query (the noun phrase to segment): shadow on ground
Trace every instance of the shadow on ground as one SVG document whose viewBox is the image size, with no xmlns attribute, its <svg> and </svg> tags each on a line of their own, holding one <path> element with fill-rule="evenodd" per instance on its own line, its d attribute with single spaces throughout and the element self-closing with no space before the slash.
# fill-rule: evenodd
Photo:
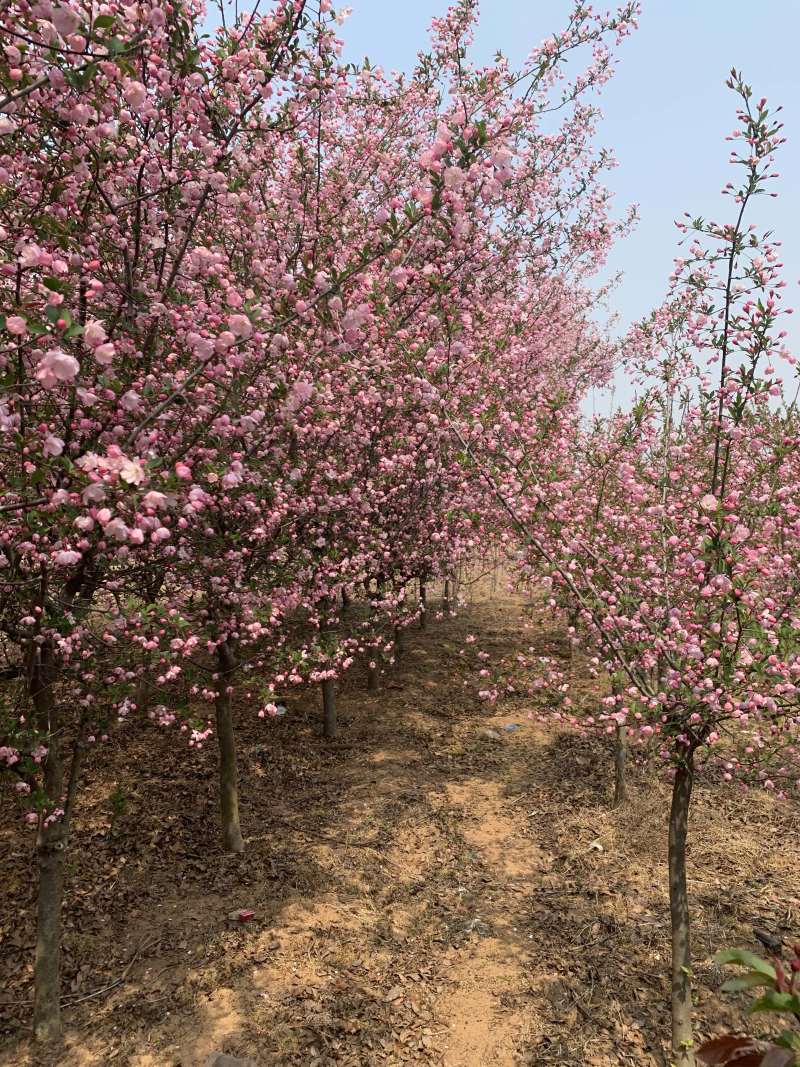
<svg viewBox="0 0 800 1067">
<path fill-rule="evenodd" d="M 627 807 L 609 810 L 611 752 L 602 741 L 546 731 L 527 718 L 529 704 L 512 699 L 487 712 L 460 653 L 471 631 L 494 659 L 521 645 L 520 602 L 496 589 L 478 595 L 462 615 L 412 632 L 403 663 L 377 696 L 366 695 L 361 674 L 349 676 L 340 695 L 341 738 L 321 740 L 316 693 L 300 693 L 284 719 L 264 724 L 239 707 L 242 813 L 247 853 L 225 856 L 217 843 L 214 751 L 186 758 L 169 735 L 154 729 L 131 732 L 110 763 L 89 765 L 69 879 L 66 929 L 67 1047 L 52 1053 L 32 1052 L 25 1031 L 30 975 L 34 881 L 30 847 L 16 823 L 3 827 L 0 860 L 7 875 L 0 900 L 1 976 L 11 994 L 0 1006 L 7 1039 L 0 1062 L 18 1065 L 199 1067 L 214 1049 L 284 1067 L 422 1064 L 472 1067 L 547 1064 L 575 1065 L 663 1064 L 662 1043 L 668 1031 L 665 785 L 633 768 Z M 764 798 L 700 788 L 695 808 L 691 852 L 700 1028 L 725 1024 L 734 1008 L 718 1001 L 710 954 L 721 945 L 749 942 L 752 922 L 786 933 L 796 921 L 797 897 L 788 891 L 799 856 L 795 812 Z M 538 617 L 534 638 L 549 655 L 569 655 L 563 634 Z M 245 925 L 228 918 L 241 908 L 255 912 Z M 112 828 L 108 798 L 122 796 Z"/>
</svg>

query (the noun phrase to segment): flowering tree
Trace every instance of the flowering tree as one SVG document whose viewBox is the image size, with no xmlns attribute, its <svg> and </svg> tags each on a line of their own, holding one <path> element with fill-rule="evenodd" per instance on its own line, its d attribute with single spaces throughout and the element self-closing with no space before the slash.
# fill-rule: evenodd
<svg viewBox="0 0 800 1067">
<path fill-rule="evenodd" d="M 474 395 L 490 372 L 499 382 L 515 364 L 518 350 L 490 369 L 485 353 L 488 317 L 471 311 L 479 301 L 504 302 L 511 322 L 519 322 L 515 301 L 531 295 L 517 284 L 521 267 L 538 247 L 537 272 L 556 260 L 566 272 L 581 255 L 596 256 L 608 243 L 611 229 L 602 223 L 604 200 L 594 184 L 605 161 L 589 161 L 590 111 L 575 108 L 557 136 L 544 137 L 531 121 L 545 106 L 544 91 L 563 55 L 610 32 L 625 33 L 633 9 L 596 21 L 580 9 L 568 33 L 536 54 L 522 75 L 501 68 L 490 76 L 467 67 L 464 52 L 474 17 L 473 4 L 462 4 L 437 26 L 433 51 L 411 82 L 388 83 L 379 72 L 365 69 L 349 90 L 350 72 L 335 65 L 335 44 L 317 51 L 318 64 L 307 86 L 315 105 L 292 129 L 292 143 L 279 164 L 263 159 L 248 190 L 269 209 L 262 228 L 242 230 L 249 262 L 278 264 L 266 287 L 259 281 L 259 314 L 282 322 L 269 347 L 269 360 L 257 364 L 231 407 L 211 425 L 215 435 L 197 436 L 180 463 L 192 485 L 194 517 L 186 520 L 169 580 L 181 602 L 174 621 L 183 628 L 192 609 L 201 613 L 190 629 L 216 648 L 250 649 L 241 666 L 259 670 L 263 711 L 274 707 L 275 686 L 307 680 L 323 683 L 332 731 L 331 682 L 363 642 L 362 631 L 343 641 L 335 606 L 343 589 L 374 577 L 386 594 L 372 605 L 397 625 L 408 617 L 402 590 L 410 577 L 448 572 L 477 543 L 475 518 L 484 487 L 463 484 L 459 443 L 440 411 L 451 395 Z M 321 635 L 295 648 L 281 633 L 301 612 Z M 232 786 L 224 789 L 230 800 L 225 838 L 234 848 L 242 848 Z M 608 58 L 599 50 L 590 72 L 565 100 L 605 77 Z M 529 81 L 534 103 L 513 97 L 519 81 Z M 216 672 L 230 683 L 237 666 L 231 659 Z M 213 583 L 204 597 L 197 596 L 197 572 Z M 313 26 L 317 41 L 330 39 L 321 19 Z M 582 228 L 591 215 L 598 234 L 591 241 Z M 187 649 L 177 634 L 172 638 L 180 656 Z M 553 174 L 540 167 L 546 150 Z M 341 187 L 352 191 L 342 204 Z"/>
<path fill-rule="evenodd" d="M 193 506 L 184 452 L 210 410 L 226 396 L 242 369 L 241 343 L 255 332 L 243 307 L 248 297 L 203 243 L 203 234 L 224 216 L 236 227 L 245 211 L 234 189 L 250 141 L 281 139 L 291 127 L 291 115 L 269 99 L 304 61 L 300 46 L 305 4 L 282 4 L 250 25 L 248 39 L 225 37 L 217 50 L 200 45 L 193 27 L 201 8 L 188 4 L 167 14 L 158 4 L 106 5 L 100 14 L 75 2 L 35 8 L 11 3 L 1 11 L 6 39 L 0 125 L 3 138 L 2 263 L 4 392 L 0 409 L 4 493 L 2 532 L 2 629 L 9 670 L 18 674 L 34 712 L 13 708 L 3 756 L 20 776 L 20 790 L 33 789 L 40 881 L 34 1026 L 41 1039 L 58 1034 L 60 915 L 64 854 L 87 726 L 111 717 L 105 685 L 131 679 L 130 669 L 108 662 L 132 627 L 118 596 L 136 575 L 137 551 L 160 552 L 166 566 L 174 555 L 175 513 Z M 67 783 L 61 751 L 66 742 L 74 745 Z"/>
<path fill-rule="evenodd" d="M 59 1034 L 59 949 L 64 860 L 84 745 L 147 704 L 158 721 L 180 723 L 196 745 L 213 729 L 203 703 L 215 703 L 224 844 L 240 851 L 232 690 L 242 677 L 262 714 L 273 712 L 277 687 L 307 680 L 329 684 L 382 630 L 408 622 L 407 581 L 450 574 L 497 518 L 486 480 L 465 480 L 462 432 L 449 415 L 467 405 L 489 420 L 488 439 L 517 426 L 520 404 L 534 416 L 543 449 L 608 356 L 585 325 L 588 299 L 574 279 L 601 261 L 613 232 L 599 178 L 608 160 L 591 149 L 595 112 L 582 98 L 610 74 L 606 36 L 624 37 L 634 23 L 635 3 L 600 19 L 578 2 L 567 28 L 532 53 L 523 69 L 475 68 L 466 61 L 476 6 L 465 0 L 435 22 L 432 50 L 408 81 L 342 66 L 331 4 L 281 0 L 265 15 L 244 15 L 208 40 L 200 36 L 200 3 L 85 6 L 78 0 L 30 5 L 14 0 L 0 6 L 5 39 L 0 106 L 0 294 L 0 461 L 5 495 L 0 506 L 0 628 L 7 675 L 15 678 L 0 750 L 37 827 L 39 890 L 34 1029 L 42 1040 Z M 344 625 L 337 606 L 344 589 L 374 581 L 372 622 Z M 570 84 L 560 74 L 567 57 L 581 47 L 593 51 L 588 69 Z M 544 130 L 542 116 L 554 109 L 564 115 L 555 132 Z M 525 330 L 539 330 L 538 347 L 525 340 Z"/>
<path fill-rule="evenodd" d="M 604 420 L 582 435 L 576 452 L 559 454 L 545 473 L 534 450 L 477 457 L 526 544 L 523 570 L 531 576 L 542 574 L 575 605 L 590 645 L 621 684 L 599 716 L 570 712 L 571 721 L 604 729 L 622 726 L 642 752 L 664 760 L 674 783 L 669 828 L 669 880 L 672 927 L 673 1055 L 683 1067 L 694 1065 L 691 1019 L 691 962 L 685 856 L 692 783 L 700 769 L 781 791 L 798 782 L 797 649 L 798 537 L 794 443 L 797 433 L 795 408 L 776 409 L 783 394 L 776 361 L 787 356 L 777 330 L 781 289 L 777 248 L 744 222 L 749 202 L 768 188 L 781 127 L 734 71 L 729 84 L 741 98 L 732 163 L 742 170 L 741 182 L 727 187 L 736 207 L 735 223 L 722 225 L 696 218 L 680 225 L 691 242 L 688 256 L 677 263 L 672 300 L 628 340 L 629 357 L 641 374 L 646 389 L 633 411 Z"/>
</svg>

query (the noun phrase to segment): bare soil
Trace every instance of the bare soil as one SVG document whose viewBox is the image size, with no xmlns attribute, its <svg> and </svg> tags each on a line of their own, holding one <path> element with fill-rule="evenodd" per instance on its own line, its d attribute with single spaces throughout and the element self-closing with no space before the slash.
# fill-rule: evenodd
<svg viewBox="0 0 800 1067">
<path fill-rule="evenodd" d="M 612 757 L 608 743 L 544 728 L 528 717 L 533 705 L 516 697 L 487 710 L 459 654 L 467 632 L 480 634 L 480 646 L 499 658 L 532 641 L 565 654 L 564 637 L 540 609 L 523 638 L 520 601 L 494 583 L 482 583 L 457 619 L 430 621 L 428 631 L 412 630 L 401 666 L 377 695 L 367 695 L 361 674 L 348 678 L 339 697 L 341 737 L 323 742 L 318 693 L 300 692 L 283 719 L 265 722 L 238 708 L 244 856 L 225 855 L 218 845 L 214 750 L 188 754 L 170 731 L 131 728 L 120 744 L 89 759 L 69 864 L 65 942 L 65 1047 L 34 1051 L 27 1030 L 31 989 L 35 873 L 31 837 L 21 827 L 6 794 L 0 835 L 0 1064 L 21 1067 L 202 1067 L 212 1050 L 288 1067 L 407 1065 L 450 1067 L 541 1065 L 664 1065 L 668 1031 L 667 786 L 654 772 L 631 768 L 628 804 L 612 811 Z M 690 859 L 699 1032 L 706 1035 L 741 1023 L 741 1003 L 717 993 L 722 977 L 709 958 L 719 946 L 752 945 L 754 924 L 790 940 L 800 934 L 798 809 L 765 795 L 699 785 L 692 819 Z M 124 797 L 125 813 L 112 820 L 109 796 Z M 238 908 L 256 913 L 246 924 L 230 920 Z"/>
</svg>

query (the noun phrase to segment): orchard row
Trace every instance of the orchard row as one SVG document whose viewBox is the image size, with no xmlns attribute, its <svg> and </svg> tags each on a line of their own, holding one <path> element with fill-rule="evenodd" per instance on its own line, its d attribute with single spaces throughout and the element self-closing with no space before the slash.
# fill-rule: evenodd
<svg viewBox="0 0 800 1067">
<path fill-rule="evenodd" d="M 434 22 L 430 48 L 408 77 L 342 61 L 341 14 L 327 1 L 286 0 L 208 32 L 201 4 L 0 1 L 4 48 L 0 64 L 0 649 L 4 658 L 0 762 L 37 837 L 39 892 L 34 1033 L 45 1041 L 60 1034 L 60 926 L 65 856 L 86 745 L 112 745 L 121 724 L 147 717 L 175 730 L 177 751 L 218 744 L 223 844 L 240 851 L 233 704 L 268 721 L 295 685 L 322 685 L 328 734 L 335 730 L 335 682 L 354 662 L 366 663 L 372 685 L 420 608 L 407 589 L 450 580 L 461 564 L 500 544 L 528 583 L 548 587 L 612 686 L 603 709 L 574 707 L 551 665 L 535 664 L 557 720 L 616 733 L 621 770 L 626 746 L 664 760 L 676 783 L 670 831 L 676 1055 L 692 1063 L 685 841 L 691 783 L 699 769 L 785 791 L 796 788 L 800 522 L 796 408 L 782 401 L 779 252 L 748 225 L 747 204 L 768 188 L 781 128 L 739 77 L 732 225 L 689 219 L 682 227 L 689 243 L 664 306 L 621 342 L 610 342 L 597 321 L 595 274 L 630 219 L 614 222 L 602 175 L 614 161 L 596 145 L 594 93 L 612 73 L 612 48 L 635 27 L 636 3 L 600 17 L 578 1 L 566 28 L 532 50 L 521 69 L 469 60 L 476 4 L 463 0 Z M 623 359 L 643 383 L 636 407 L 585 427 L 579 403 Z M 502 663 L 482 665 L 485 698 L 496 699 L 508 684 Z"/>
</svg>

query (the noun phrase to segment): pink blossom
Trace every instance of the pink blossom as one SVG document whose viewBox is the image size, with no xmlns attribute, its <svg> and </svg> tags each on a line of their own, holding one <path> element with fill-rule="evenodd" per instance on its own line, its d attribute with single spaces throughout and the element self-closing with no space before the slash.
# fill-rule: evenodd
<svg viewBox="0 0 800 1067">
<path fill-rule="evenodd" d="M 122 542 L 127 540 L 129 531 L 125 523 L 120 518 L 114 518 L 103 527 L 103 532 L 105 536 L 110 537 L 117 541 Z"/>
<path fill-rule="evenodd" d="M 45 388 L 51 389 L 62 383 L 72 381 L 78 374 L 80 367 L 76 358 L 59 349 L 52 349 L 43 355 L 38 363 L 35 375 Z"/>
<path fill-rule="evenodd" d="M 246 315 L 240 314 L 235 314 L 228 317 L 228 325 L 231 332 L 238 338 L 247 339 L 251 337 L 253 332 L 253 328 L 252 323 Z"/>
<path fill-rule="evenodd" d="M 129 484 L 136 485 L 141 484 L 145 477 L 145 473 L 140 461 L 136 460 L 125 459 L 121 464 L 119 471 L 121 479 Z"/>
<path fill-rule="evenodd" d="M 445 168 L 444 175 L 444 184 L 447 189 L 454 190 L 458 190 L 463 187 L 465 180 L 465 173 L 459 167 L 453 166 Z"/>
<path fill-rule="evenodd" d="M 227 350 L 236 343 L 236 337 L 234 333 L 230 331 L 223 331 L 216 339 L 214 346 L 217 352 L 223 352 Z"/>
<path fill-rule="evenodd" d="M 54 6 L 51 16 L 51 20 L 59 34 L 63 37 L 69 36 L 75 32 L 80 23 L 80 17 L 76 11 L 67 4 Z"/>
<path fill-rule="evenodd" d="M 15 336 L 24 336 L 27 332 L 27 324 L 25 319 L 20 316 L 14 315 L 6 317 L 5 326 L 7 331 Z"/>
<path fill-rule="evenodd" d="M 111 365 L 113 361 L 115 353 L 115 348 L 113 342 L 109 342 L 98 345 L 94 350 L 94 357 L 98 364 L 105 366 Z"/>
<path fill-rule="evenodd" d="M 26 243 L 19 249 L 19 263 L 22 268 L 30 268 L 38 266 L 42 251 L 39 245 L 32 243 Z"/>
<path fill-rule="evenodd" d="M 96 320 L 90 320 L 84 328 L 84 340 L 87 346 L 91 348 L 95 348 L 106 341 L 107 335 L 104 327 L 102 323 Z"/>
<path fill-rule="evenodd" d="M 63 550 L 55 553 L 54 562 L 59 566 L 72 566 L 78 563 L 82 557 L 81 553 L 71 550 Z"/>
<path fill-rule="evenodd" d="M 152 490 L 145 494 L 142 501 L 145 506 L 151 508 L 164 508 L 167 504 L 167 498 L 165 494 L 157 491 Z"/>
<path fill-rule="evenodd" d="M 43 449 L 43 455 L 51 457 L 56 457 L 62 454 L 64 446 L 64 440 L 51 434 L 48 434 L 44 440 Z"/>
<path fill-rule="evenodd" d="M 132 110 L 137 112 L 142 110 L 147 99 L 147 91 L 145 87 L 141 82 L 135 80 L 125 79 L 123 95 L 125 100 Z"/>
</svg>

